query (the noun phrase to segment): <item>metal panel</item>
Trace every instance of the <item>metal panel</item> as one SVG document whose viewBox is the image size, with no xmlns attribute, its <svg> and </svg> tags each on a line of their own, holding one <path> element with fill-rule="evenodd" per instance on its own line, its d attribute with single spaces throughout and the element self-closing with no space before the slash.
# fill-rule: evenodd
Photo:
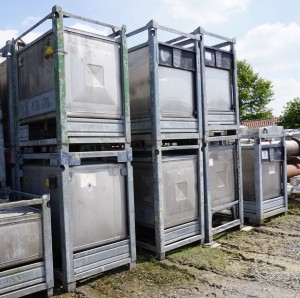
<svg viewBox="0 0 300 298">
<path fill-rule="evenodd" d="M 209 112 L 213 111 L 217 111 L 228 112 L 232 111 L 232 102 L 231 81 L 231 76 L 230 71 L 226 70 L 207 67 L 205 68 L 206 85 L 207 107 Z"/>
<path fill-rule="evenodd" d="M 213 151 L 209 152 L 209 175 L 210 183 L 209 188 L 211 196 L 211 206 L 212 208 L 216 207 L 235 201 L 237 196 L 236 191 L 235 179 L 236 175 L 236 162 L 235 151 L 232 149 L 227 149 L 225 150 L 217 151 Z"/>
<path fill-rule="evenodd" d="M 165 227 L 170 227 L 191 221 L 196 220 L 198 216 L 198 201 L 197 178 L 197 160 L 195 156 L 185 156 L 183 157 L 163 158 L 162 170 L 163 172 L 163 184 L 164 206 L 164 217 Z M 134 162 L 135 198 L 136 209 L 137 211 L 136 218 L 138 222 L 152 225 L 154 222 L 154 208 L 153 175 L 153 165 L 149 162 Z M 141 210 L 141 213 L 137 210 Z"/>
<path fill-rule="evenodd" d="M 94 117 L 115 118 L 120 118 L 122 114 L 121 93 L 120 55 L 119 44 L 87 36 L 69 31 L 65 31 L 64 38 L 66 55 L 65 56 L 66 86 L 67 114 L 75 116 Z"/>
<path fill-rule="evenodd" d="M 125 177 L 121 175 L 121 170 L 125 166 L 109 164 L 107 165 L 97 165 L 79 166 L 70 168 L 70 193 L 73 203 L 73 246 L 75 251 L 84 249 L 119 240 L 125 238 L 127 234 L 125 192 Z"/>
<path fill-rule="evenodd" d="M 121 87 L 120 60 L 120 52 L 118 43 L 109 42 L 103 39 L 72 32 L 64 31 L 65 52 L 66 90 L 67 114 L 72 116 L 110 118 L 121 118 L 122 112 Z M 51 33 L 29 46 L 19 53 L 18 60 L 20 95 L 20 118 L 26 118 L 55 111 L 54 78 L 54 59 L 53 61 L 54 48 L 53 35 Z"/>
<path fill-rule="evenodd" d="M 194 78 L 193 72 L 172 67 L 159 66 L 158 70 L 160 109 L 161 116 L 165 117 L 194 118 L 195 105 Z M 149 66 L 150 61 L 149 56 L 149 47 L 144 47 L 129 53 L 129 62 L 130 94 L 132 117 L 142 117 L 150 114 L 150 89 Z"/>
<path fill-rule="evenodd" d="M 280 196 L 281 196 L 282 190 L 281 182 L 282 178 L 282 162 L 278 161 L 267 161 L 262 163 L 261 167 L 262 191 L 262 200 L 266 200 Z M 254 201 L 256 200 L 255 183 L 255 171 L 254 152 L 254 148 L 245 148 L 241 147 L 243 148 L 242 153 L 243 185 L 243 194 L 244 200 Z"/>
<path fill-rule="evenodd" d="M 42 226 L 41 215 L 36 210 L 26 207 L 21 207 L 19 208 L 9 209 L 0 211 L 0 254 L 0 269 L 11 267 L 17 265 L 23 264 L 43 258 Z"/>
<path fill-rule="evenodd" d="M 29 294 L 39 290 L 34 290 L 34 286 L 41 285 L 43 282 L 43 289 L 47 289 L 47 285 L 45 283 L 45 273 L 44 266 L 45 266 L 44 262 L 39 262 L 28 265 L 20 266 L 12 269 L 0 271 L 0 296 L 2 297 L 10 294 L 7 293 L 12 293 L 12 297 L 19 297 L 15 291 L 20 290 L 23 292 L 24 296 L 24 290 L 26 294 L 26 289 L 33 289 Z"/>
<path fill-rule="evenodd" d="M 7 100 L 7 65 L 6 60 L 0 63 L 0 100 L 1 104 L 5 101 Z"/>
<path fill-rule="evenodd" d="M 160 105 L 161 115 L 165 117 L 193 118 L 195 109 L 194 98 L 194 82 L 193 72 L 174 68 L 160 66 L 158 67 L 159 83 L 159 87 Z"/>
<path fill-rule="evenodd" d="M 125 177 L 121 175 L 121 170 L 124 166 L 117 164 L 102 164 L 98 165 L 89 165 L 70 167 L 69 184 L 70 196 L 72 204 L 72 218 L 73 250 L 76 251 L 97 246 L 106 243 L 113 242 L 126 237 L 127 233 L 125 193 Z M 60 206 L 59 202 L 62 190 L 61 173 L 61 168 L 38 165 L 27 165 L 23 167 L 24 177 L 24 191 L 29 192 L 42 193 L 49 192 L 51 197 L 51 204 L 53 232 L 53 238 L 55 238 L 54 247 L 60 250 Z"/>
<path fill-rule="evenodd" d="M 54 47 L 53 42 L 53 38 L 51 34 L 48 35 L 29 46 L 23 51 L 18 55 L 19 88 L 19 96 L 21 100 L 29 99 L 54 89 L 54 67 L 53 60 L 52 56 Z"/>
<path fill-rule="evenodd" d="M 6 172 L 5 157 L 4 148 L 8 148 L 6 146 L 8 142 L 9 138 L 9 134 L 8 115 L 8 107 L 7 109 L 8 103 L 8 96 L 7 75 L 7 64 L 5 60 L 4 62 L 0 63 L 0 146 L 1 150 L 0 155 L 0 179 L 1 187 L 5 187 L 6 185 Z"/>
<path fill-rule="evenodd" d="M 130 108 L 132 117 L 140 117 L 144 116 L 149 115 L 150 111 L 150 83 L 149 56 L 149 47 L 147 46 L 140 49 L 128 53 L 129 78 L 130 96 Z"/>
</svg>

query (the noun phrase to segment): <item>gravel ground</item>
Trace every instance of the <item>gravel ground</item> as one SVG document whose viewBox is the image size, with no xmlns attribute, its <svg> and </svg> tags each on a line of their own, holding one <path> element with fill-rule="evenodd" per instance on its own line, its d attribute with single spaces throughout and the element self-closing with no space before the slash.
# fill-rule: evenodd
<svg viewBox="0 0 300 298">
<path fill-rule="evenodd" d="M 289 214 L 275 217 L 267 221 L 262 225 L 248 232 L 238 231 L 232 231 L 216 236 L 216 241 L 222 245 L 217 248 L 212 248 L 200 246 L 188 246 L 169 253 L 164 261 L 159 262 L 152 257 L 144 253 L 139 253 L 137 266 L 130 271 L 125 268 L 97 276 L 79 283 L 75 292 L 64 294 L 58 286 L 55 290 L 55 297 L 67 298 L 71 297 L 80 298 L 115 297 L 230 297 L 300 297 L 300 199 L 290 200 Z"/>
</svg>

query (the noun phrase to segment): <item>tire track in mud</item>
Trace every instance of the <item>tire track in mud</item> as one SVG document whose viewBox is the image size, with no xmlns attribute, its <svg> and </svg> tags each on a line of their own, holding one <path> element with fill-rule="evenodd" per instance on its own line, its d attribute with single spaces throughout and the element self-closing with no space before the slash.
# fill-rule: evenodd
<svg viewBox="0 0 300 298">
<path fill-rule="evenodd" d="M 194 260 L 177 259 L 174 255 L 168 256 L 168 260 L 179 266 L 188 267 L 198 271 L 198 275 L 205 275 L 207 279 L 202 279 L 209 287 L 213 287 L 217 284 L 228 292 L 233 298 L 237 293 L 243 297 L 300 297 L 300 222 L 294 216 L 288 215 L 286 222 L 284 217 L 257 228 L 251 232 L 240 232 L 230 233 L 224 237 L 219 238 L 218 241 L 222 245 L 218 249 L 226 253 L 226 266 L 223 268 L 216 268 L 204 265 Z M 240 291 L 239 286 L 244 290 Z"/>
</svg>

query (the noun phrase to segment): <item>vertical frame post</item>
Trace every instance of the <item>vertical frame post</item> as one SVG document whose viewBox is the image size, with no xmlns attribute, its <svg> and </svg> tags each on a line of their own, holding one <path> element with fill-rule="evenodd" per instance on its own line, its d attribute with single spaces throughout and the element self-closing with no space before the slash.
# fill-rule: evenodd
<svg viewBox="0 0 300 298">
<path fill-rule="evenodd" d="M 237 71 L 236 54 L 235 45 L 235 41 L 233 41 L 230 46 L 233 59 L 232 58 L 233 68 L 233 100 L 235 115 L 235 122 L 239 129 L 239 104 L 238 95 L 237 76 Z"/>
<path fill-rule="evenodd" d="M 52 247 L 52 243 L 51 238 L 52 240 L 51 231 L 51 216 L 50 209 L 48 205 L 48 204 L 50 200 L 50 196 L 48 193 L 47 195 L 43 195 L 42 210 L 43 237 L 44 255 L 45 273 L 48 295 L 48 296 L 52 296 L 53 294 L 54 281 L 53 276 L 53 266 Z"/>
<path fill-rule="evenodd" d="M 284 207 L 286 210 L 285 214 L 287 214 L 288 207 L 288 203 L 287 186 L 287 167 L 286 169 L 287 162 L 287 150 L 285 140 L 285 132 L 283 132 L 282 135 L 281 142 L 283 149 L 283 153 L 282 172 L 282 185 L 283 191 L 282 195 L 284 196 Z"/>
<path fill-rule="evenodd" d="M 209 137 L 208 116 L 208 108 L 206 95 L 205 72 L 204 41 L 204 37 L 202 34 L 199 43 L 200 48 L 199 52 L 200 58 L 200 64 L 201 62 L 200 69 L 201 77 L 200 77 L 202 89 L 201 96 L 202 94 L 202 121 L 203 143 L 203 166 L 204 184 L 203 182 L 204 188 L 204 217 L 205 239 L 205 243 L 210 243 L 213 241 L 212 226 L 212 219 L 211 198 L 209 186 L 210 185 L 209 170 L 209 146 L 208 141 Z M 201 30 L 200 27 L 197 29 L 200 34 Z"/>
<path fill-rule="evenodd" d="M 194 42 L 194 44 L 196 55 L 196 100 L 197 108 L 198 130 L 199 136 L 198 141 L 199 149 L 197 150 L 198 160 L 198 203 L 199 222 L 200 228 L 200 232 L 202 236 L 205 234 L 204 217 L 204 176 L 202 147 L 203 137 L 203 125 L 202 121 L 203 107 L 203 95 L 202 91 L 203 87 L 202 76 L 202 63 L 201 48 L 201 44 L 202 34 L 198 33 Z"/>
<path fill-rule="evenodd" d="M 158 50 L 157 29 L 152 26 L 152 27 L 148 29 L 149 58 L 150 82 L 150 93 L 151 115 L 151 121 L 153 129 L 152 140 L 153 141 L 152 148 L 153 172 L 154 194 L 154 209 L 155 235 L 156 249 L 159 259 L 165 259 L 164 215 L 163 188 L 162 159 L 161 145 L 160 114 L 159 87 L 158 74 Z"/>
<path fill-rule="evenodd" d="M 52 10 L 53 34 L 55 47 L 54 52 L 54 75 L 56 104 L 56 127 L 58 151 L 61 157 L 64 152 L 68 152 L 67 116 L 66 109 L 66 82 L 64 48 L 63 12 L 61 8 L 55 5 Z M 75 289 L 76 286 L 74 274 L 72 227 L 71 200 L 69 190 L 69 164 L 62 158 L 60 160 L 60 166 L 62 170 L 62 190 L 60 198 L 60 210 L 61 230 L 62 272 L 63 270 L 62 278 L 64 289 L 68 292 Z"/>
<path fill-rule="evenodd" d="M 12 52 L 11 54 L 12 60 L 9 62 L 8 60 L 8 74 L 11 78 L 11 83 L 8 84 L 9 106 L 9 112 L 11 135 L 10 143 L 11 147 L 10 156 L 10 162 L 14 165 L 12 175 L 12 188 L 17 190 L 21 190 L 20 179 L 20 168 L 19 145 L 19 113 L 18 106 L 19 108 L 18 100 L 19 102 L 18 73 L 18 55 L 17 44 L 13 39 L 11 48 Z"/>
<path fill-rule="evenodd" d="M 256 218 L 256 222 L 260 224 L 262 219 L 263 213 L 263 195 L 262 174 L 262 147 L 261 142 L 260 135 L 261 134 L 257 133 L 254 136 L 254 155 L 255 187 L 255 202 Z"/>
<path fill-rule="evenodd" d="M 131 262 L 130 267 L 134 267 L 136 260 L 136 250 L 135 227 L 135 215 L 134 200 L 133 177 L 133 170 L 131 162 L 132 160 L 131 135 L 130 110 L 129 87 L 129 80 L 128 57 L 127 41 L 126 32 L 126 26 L 123 25 L 120 32 L 121 36 L 121 45 L 122 83 L 122 89 L 123 107 L 125 131 L 126 149 L 128 157 L 127 162 L 127 199 L 128 207 L 129 229 L 130 246 L 131 256 Z"/>
</svg>

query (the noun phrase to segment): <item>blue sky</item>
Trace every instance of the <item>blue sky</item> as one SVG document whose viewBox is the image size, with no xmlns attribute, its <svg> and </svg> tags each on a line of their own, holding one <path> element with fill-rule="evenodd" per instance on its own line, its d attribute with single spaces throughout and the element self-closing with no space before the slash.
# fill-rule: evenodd
<svg viewBox="0 0 300 298">
<path fill-rule="evenodd" d="M 200 25 L 206 30 L 229 37 L 237 37 L 237 53 L 238 59 L 246 59 L 260 75 L 273 82 L 274 100 L 271 105 L 276 116 L 280 115 L 286 102 L 300 95 L 300 1 L 292 0 L 139 0 L 118 0 L 106 1 L 98 0 L 72 1 L 68 0 L 46 1 L 29 0 L 22 2 L 15 0 L 11 0 L 1 7 L 0 18 L 0 48 L 6 40 L 15 37 L 23 32 L 38 20 L 49 13 L 53 5 L 59 5 L 66 11 L 117 25 L 126 24 L 129 32 L 146 24 L 151 18 L 164 25 L 183 31 L 189 32 Z"/>
</svg>

